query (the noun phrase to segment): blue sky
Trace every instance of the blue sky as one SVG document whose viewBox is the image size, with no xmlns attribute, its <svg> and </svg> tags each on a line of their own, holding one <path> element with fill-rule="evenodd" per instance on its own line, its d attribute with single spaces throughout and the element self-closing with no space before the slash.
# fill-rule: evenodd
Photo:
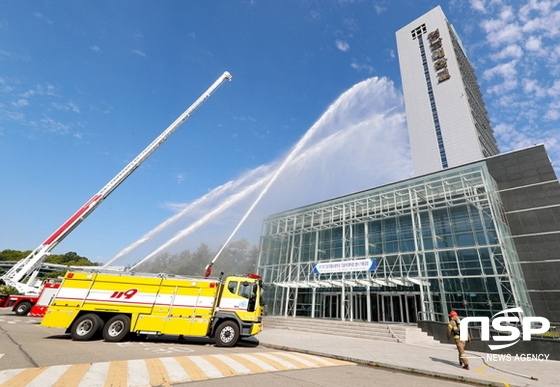
<svg viewBox="0 0 560 387">
<path fill-rule="evenodd" d="M 301 178 L 279 181 L 239 235 L 258 235 L 264 215 L 405 178 L 410 176 L 395 37 L 395 31 L 439 4 L 457 31 L 474 66 L 502 153 L 544 142 L 558 173 L 560 162 L 560 63 L 560 1 L 351 1 L 93 1 L 4 1 L 0 4 L 0 249 L 33 250 L 112 178 L 226 70 L 233 75 L 200 109 L 87 219 L 54 250 L 54 254 L 74 251 L 95 261 L 104 262 L 201 197 L 216 193 L 216 187 L 248 181 L 243 176 L 258 176 L 273 168 L 319 119 L 321 127 L 303 163 L 291 170 Z M 191 236 L 191 244 L 178 245 L 175 249 L 190 248 L 205 240 L 218 244 L 226 239 L 255 193 L 247 194 L 245 201 L 206 222 L 206 234 Z M 222 190 L 220 202 L 193 210 L 174 231 L 164 229 L 159 246 L 236 191 Z"/>
</svg>

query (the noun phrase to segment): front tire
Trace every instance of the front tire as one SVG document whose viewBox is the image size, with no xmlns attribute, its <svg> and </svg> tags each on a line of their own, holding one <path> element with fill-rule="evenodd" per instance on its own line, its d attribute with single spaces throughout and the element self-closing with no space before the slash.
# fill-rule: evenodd
<svg viewBox="0 0 560 387">
<path fill-rule="evenodd" d="M 26 316 L 30 311 L 32 307 L 32 305 L 31 303 L 27 301 L 22 301 L 24 302 L 19 303 L 15 310 L 14 311 L 16 315 L 21 316 Z"/>
<path fill-rule="evenodd" d="M 94 335 L 98 333 L 102 325 L 102 319 L 97 315 L 92 313 L 88 313 L 79 317 L 72 325 L 71 330 L 71 335 L 73 340 L 80 341 L 85 341 L 91 339 Z"/>
<path fill-rule="evenodd" d="M 120 314 L 115 316 L 108 320 L 104 326 L 103 331 L 103 338 L 108 342 L 118 342 L 122 340 L 126 337 L 129 332 L 130 324 L 130 317 L 124 314 Z"/>
<path fill-rule="evenodd" d="M 225 321 L 220 324 L 215 332 L 214 337 L 218 346 L 223 347 L 231 347 L 235 345 L 239 339 L 239 327 L 235 322 L 231 321 Z"/>
</svg>

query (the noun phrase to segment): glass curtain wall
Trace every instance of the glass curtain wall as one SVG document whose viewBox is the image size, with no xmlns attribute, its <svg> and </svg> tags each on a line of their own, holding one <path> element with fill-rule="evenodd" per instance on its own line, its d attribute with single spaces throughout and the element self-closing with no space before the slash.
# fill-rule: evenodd
<svg viewBox="0 0 560 387">
<path fill-rule="evenodd" d="M 264 220 L 258 269 L 268 287 L 265 295 L 268 315 L 302 316 L 370 321 L 415 322 L 419 313 L 430 320 L 439 321 L 444 320 L 451 309 L 463 316 L 490 316 L 509 307 L 521 307 L 526 315 L 533 315 L 525 284 L 495 183 L 486 168 L 486 164 L 482 162 L 357 193 L 270 216 Z M 375 265 L 369 270 L 319 273 L 313 271 L 317 263 L 358 261 L 371 258 Z"/>
</svg>

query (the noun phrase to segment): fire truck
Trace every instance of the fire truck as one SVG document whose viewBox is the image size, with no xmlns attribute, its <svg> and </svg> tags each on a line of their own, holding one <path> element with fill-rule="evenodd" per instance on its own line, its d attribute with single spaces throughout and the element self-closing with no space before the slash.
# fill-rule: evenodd
<svg viewBox="0 0 560 387">
<path fill-rule="evenodd" d="M 157 137 L 124 168 L 52 234 L 38 247 L 25 258 L 19 261 L 5 273 L 0 276 L 0 283 L 16 289 L 23 296 L 13 296 L 0 294 L 0 307 L 10 306 L 19 315 L 26 315 L 40 298 L 41 293 L 50 292 L 49 287 L 45 288 L 44 282 L 37 279 L 40 269 L 52 250 L 82 222 L 88 216 L 129 176 L 192 115 L 195 110 L 199 107 L 227 80 L 232 80 L 231 74 L 226 71 L 188 108 L 166 129 Z"/>
<path fill-rule="evenodd" d="M 103 270 L 68 272 L 40 324 L 47 327 L 66 328 L 66 333 L 70 333 L 73 340 L 85 341 L 100 335 L 108 342 L 119 342 L 130 334 L 143 335 L 177 335 L 214 338 L 218 346 L 233 347 L 241 337 L 249 337 L 261 332 L 263 311 L 262 296 L 263 285 L 260 276 L 250 274 L 246 276 L 230 276 L 224 279 L 194 278 L 161 274 L 141 274 Z"/>
<path fill-rule="evenodd" d="M 51 300 L 56 293 L 60 283 L 49 280 L 44 282 L 41 287 L 38 295 L 33 294 L 21 295 L 0 295 L 0 307 L 11 307 L 15 314 L 21 316 L 42 317 L 44 314 Z"/>
</svg>

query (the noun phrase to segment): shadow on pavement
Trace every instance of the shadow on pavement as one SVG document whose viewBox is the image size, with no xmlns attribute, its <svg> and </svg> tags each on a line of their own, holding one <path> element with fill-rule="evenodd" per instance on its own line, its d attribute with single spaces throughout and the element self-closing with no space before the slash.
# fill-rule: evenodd
<svg viewBox="0 0 560 387">
<path fill-rule="evenodd" d="M 457 362 L 450 361 L 445 359 L 441 359 L 433 357 L 430 357 L 431 360 L 435 362 L 439 362 L 445 364 L 456 366 L 460 366 L 459 365 L 458 359 Z"/>
<path fill-rule="evenodd" d="M 172 343 L 194 345 L 216 345 L 214 338 L 200 337 L 178 336 L 174 335 L 150 336 L 145 337 L 141 336 L 132 335 L 122 342 L 141 342 L 164 343 L 168 344 Z M 259 346 L 260 342 L 254 337 L 240 339 L 236 345 L 238 347 L 253 348 Z M 56 340 L 72 340 L 71 334 L 62 334 L 60 335 L 54 335 L 45 337 L 45 339 Z M 100 341 L 104 340 L 99 335 L 88 341 Z"/>
</svg>

